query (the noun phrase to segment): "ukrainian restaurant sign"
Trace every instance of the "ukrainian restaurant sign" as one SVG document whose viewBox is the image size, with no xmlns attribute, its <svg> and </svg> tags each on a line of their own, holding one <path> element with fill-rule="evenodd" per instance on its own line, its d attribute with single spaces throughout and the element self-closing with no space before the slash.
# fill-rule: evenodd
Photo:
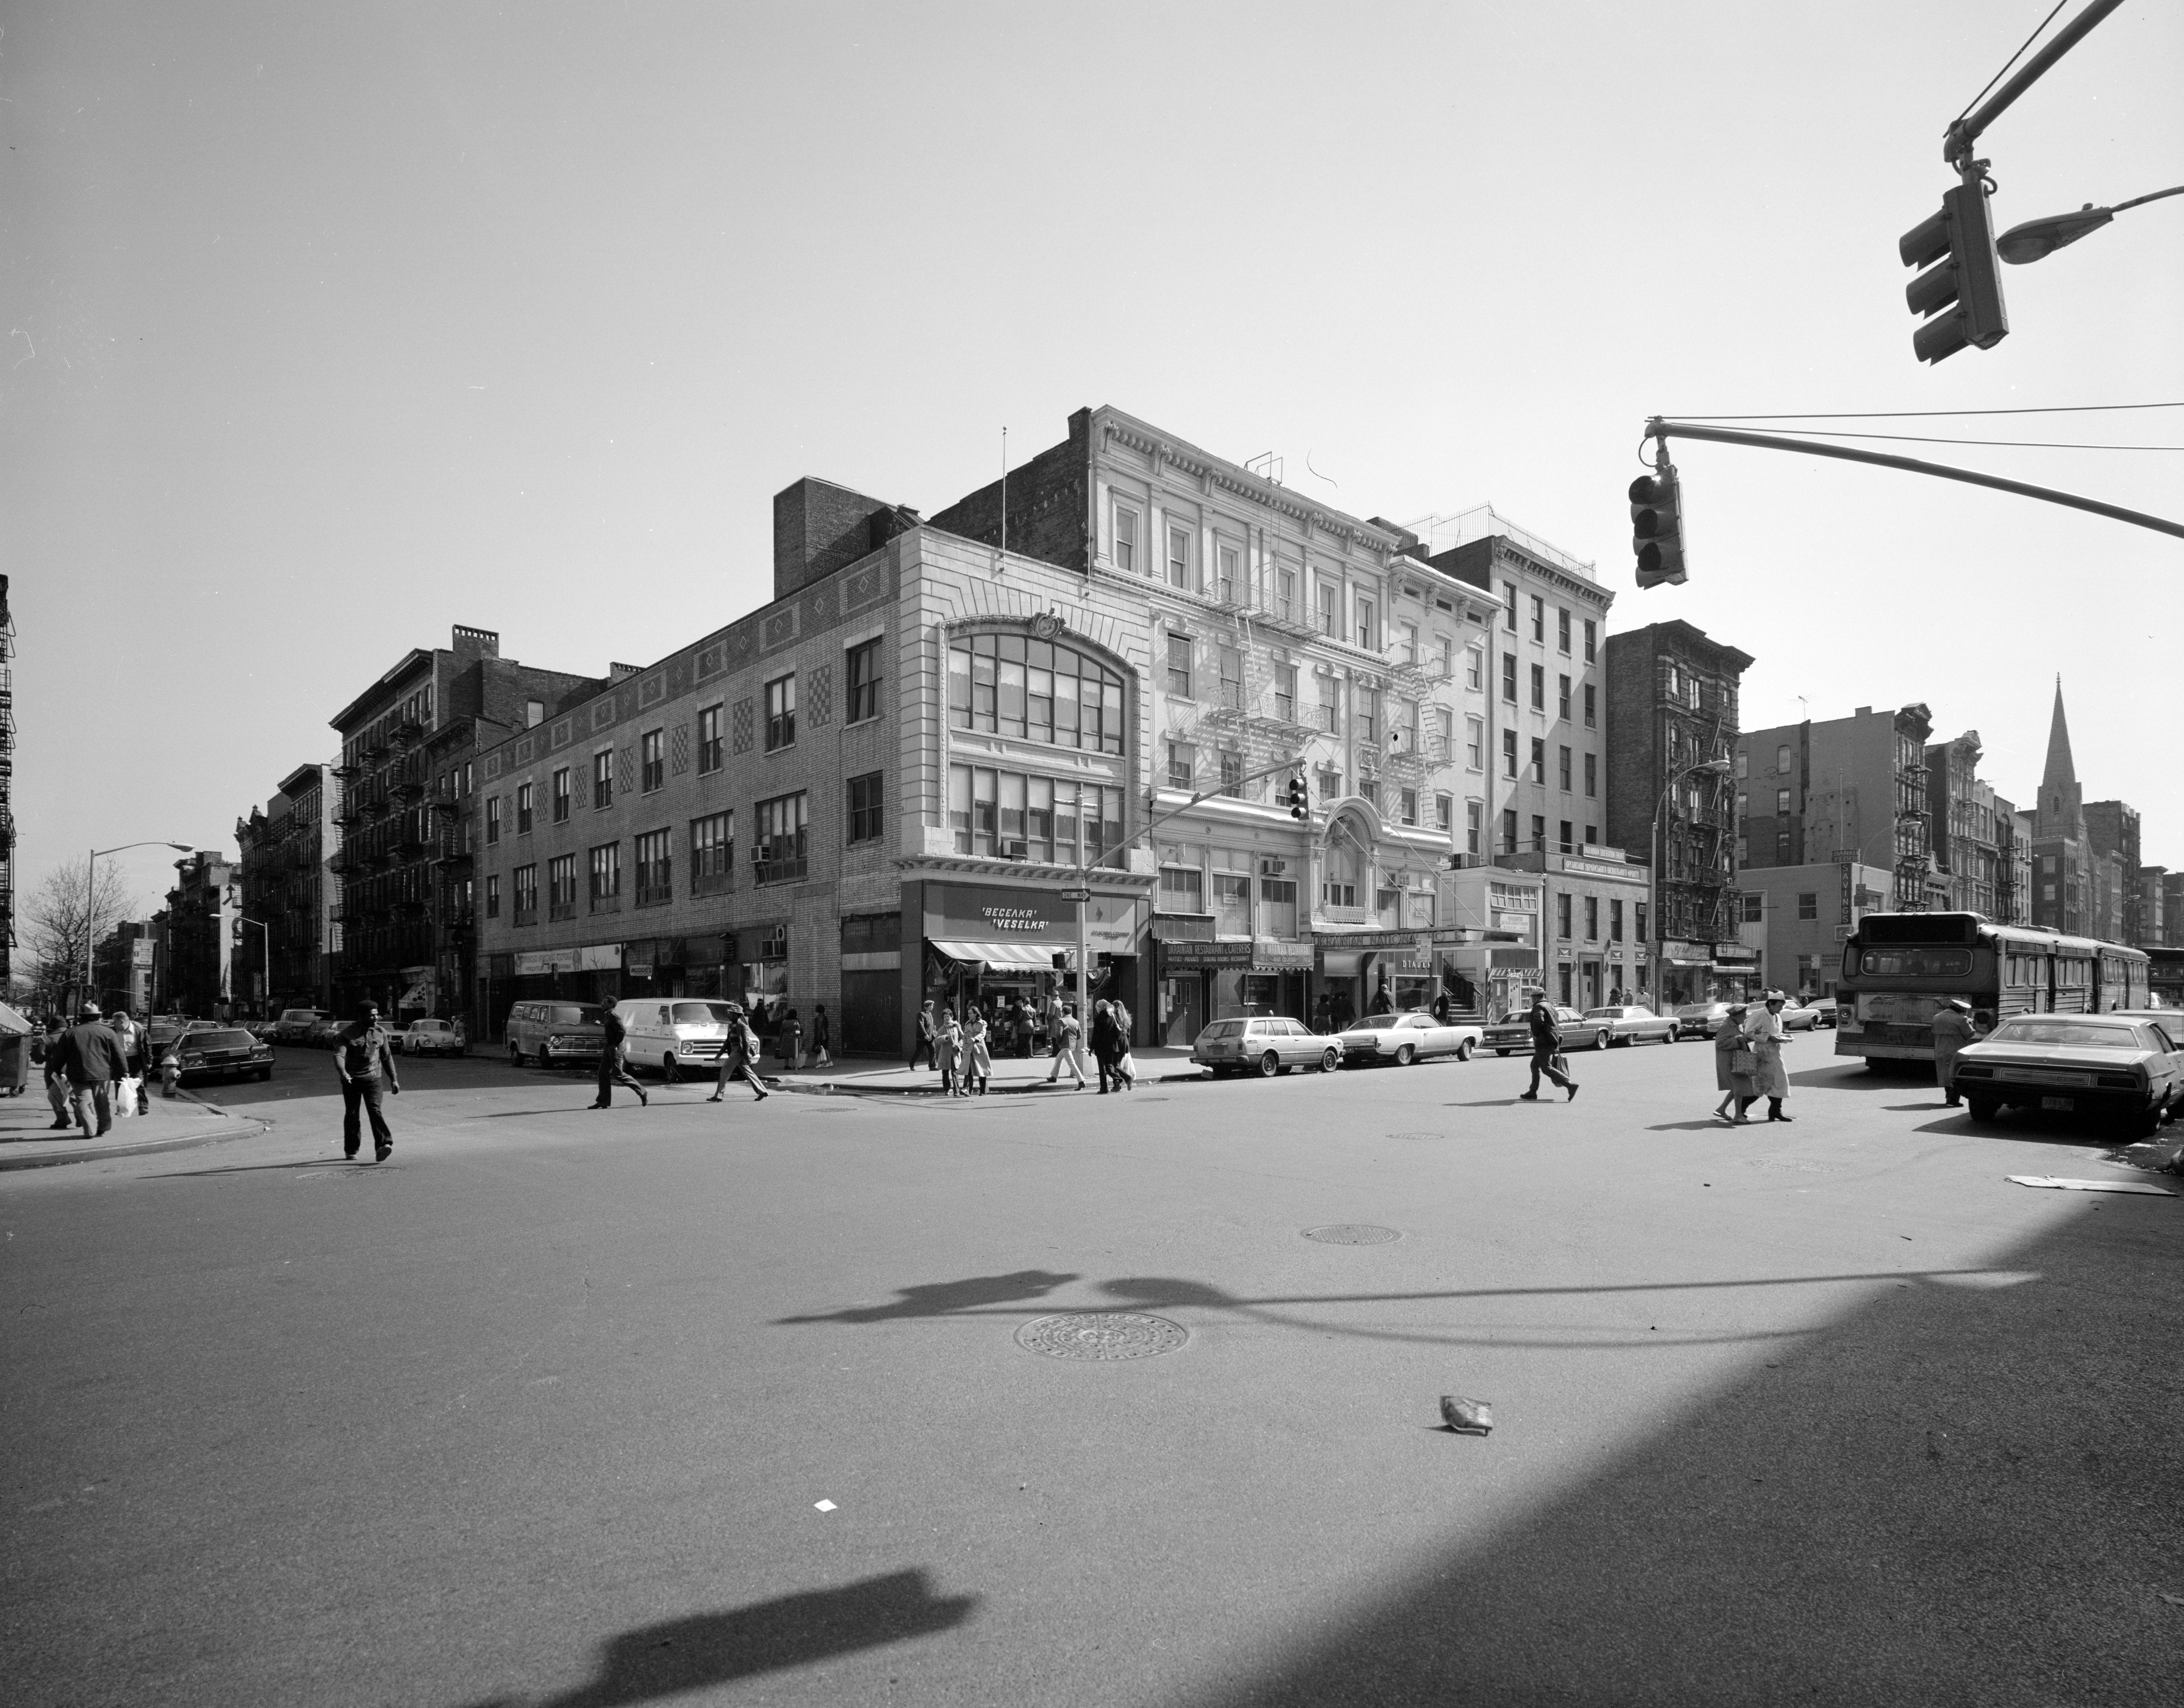
<svg viewBox="0 0 2184 1708">
<path fill-rule="evenodd" d="M 1028 889 L 947 884 L 928 881 L 924 886 L 924 936 L 929 940 L 968 941 L 1029 941 L 1073 947 L 1076 939 L 1076 907 L 1056 895 Z M 1136 954 L 1141 903 L 1138 898 L 1095 895 L 1085 907 L 1089 946 L 1096 952 Z"/>
</svg>

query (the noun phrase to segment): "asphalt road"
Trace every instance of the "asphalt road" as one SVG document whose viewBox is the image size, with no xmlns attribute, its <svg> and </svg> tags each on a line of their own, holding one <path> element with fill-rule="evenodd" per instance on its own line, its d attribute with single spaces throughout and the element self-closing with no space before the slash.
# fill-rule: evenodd
<svg viewBox="0 0 2184 1708">
<path fill-rule="evenodd" d="M 1793 1044 L 1795 1125 L 1714 1126 L 1710 1050 L 1654 1047 L 1579 1059 L 1580 1100 L 1517 1103 L 1521 1061 L 958 1102 L 788 1096 L 709 1107 L 699 1086 L 592 1114 L 587 1082 L 479 1061 L 406 1063 L 392 1162 L 343 1164 L 326 1058 L 285 1050 L 274 1082 L 219 1095 L 276 1123 L 266 1136 L 203 1150 L 3 1176 L 5 1695 L 19 1705 L 1081 1704 L 1171 1708 L 1346 1703 L 2168 1703 L 2184 1659 L 2179 1199 L 2027 1191 L 2008 1173 L 2108 1175 L 2102 1136 L 2054 1125 L 1975 1131 L 1928 1086 L 1836 1066 L 1825 1033 Z M 1024 1348 L 1017 1331 L 1052 1312 L 1144 1312 L 1180 1326 L 1178 1349 L 1133 1361 L 1068 1362 Z M 1491 1401 L 1490 1437 L 1439 1429 L 1438 1396 Z M 1323 1225 L 1376 1225 L 1400 1236 L 1366 1246 L 1303 1238 Z"/>
</svg>

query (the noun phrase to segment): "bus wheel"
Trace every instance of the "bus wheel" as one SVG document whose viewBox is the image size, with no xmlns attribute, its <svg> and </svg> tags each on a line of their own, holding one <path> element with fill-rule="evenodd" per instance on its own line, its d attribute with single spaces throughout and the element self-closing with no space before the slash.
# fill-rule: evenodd
<svg viewBox="0 0 2184 1708">
<path fill-rule="evenodd" d="M 1992 1098 L 1968 1097 L 1965 1102 L 1970 1119 L 1981 1124 L 1992 1123 L 1998 1114 L 1998 1105 Z"/>
</svg>

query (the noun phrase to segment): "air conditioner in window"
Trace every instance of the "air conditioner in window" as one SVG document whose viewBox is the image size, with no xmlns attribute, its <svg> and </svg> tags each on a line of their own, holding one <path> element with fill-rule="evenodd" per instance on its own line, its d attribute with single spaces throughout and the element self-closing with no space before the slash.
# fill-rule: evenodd
<svg viewBox="0 0 2184 1708">
<path fill-rule="evenodd" d="M 1028 859 L 1028 842 L 1022 840 L 1002 840 L 999 845 L 1000 858 L 1022 861 Z"/>
<path fill-rule="evenodd" d="M 755 842 L 751 848 L 752 861 L 755 865 L 768 863 L 772 858 L 770 844 L 760 842 Z"/>
<path fill-rule="evenodd" d="M 1279 858 L 1266 858 L 1260 861 L 1258 869 L 1260 876 L 1279 876 L 1286 871 L 1286 862 Z"/>
</svg>

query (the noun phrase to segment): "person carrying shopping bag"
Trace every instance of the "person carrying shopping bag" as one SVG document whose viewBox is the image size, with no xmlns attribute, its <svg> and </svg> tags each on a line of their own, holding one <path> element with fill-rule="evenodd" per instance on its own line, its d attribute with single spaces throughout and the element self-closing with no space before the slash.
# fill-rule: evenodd
<svg viewBox="0 0 2184 1708">
<path fill-rule="evenodd" d="M 822 1069 L 830 1068 L 833 1065 L 831 1052 L 831 1020 L 824 1003 L 815 1004 L 815 1013 L 811 1030 L 811 1050 L 813 1066 Z"/>
<path fill-rule="evenodd" d="M 1730 1125 L 1749 1124 L 1745 1113 L 1757 1095 L 1753 1078 L 1757 1062 L 1742 1032 L 1747 1013 L 1746 1004 L 1730 1005 L 1713 1040 L 1717 1086 L 1724 1094 L 1713 1113 L 1716 1119 Z M 1736 1108 L 1733 1118 L 1730 1113 L 1732 1101 Z"/>
<path fill-rule="evenodd" d="M 1744 1033 L 1756 1062 L 1752 1079 L 1756 1094 L 1766 1097 L 1769 1106 L 1767 1120 L 1789 1122 L 1794 1119 L 1781 1111 L 1790 1090 L 1783 1055 L 1788 1035 L 1780 1018 L 1786 998 L 1782 991 L 1776 990 L 1767 992 L 1763 1010 L 1747 1019 Z"/>
<path fill-rule="evenodd" d="M 953 1013 L 943 1013 L 936 1022 L 933 1035 L 933 1061 L 941 1076 L 941 1088 L 944 1096 L 967 1095 L 958 1090 L 962 1065 L 961 1053 L 961 1030 Z"/>
</svg>

